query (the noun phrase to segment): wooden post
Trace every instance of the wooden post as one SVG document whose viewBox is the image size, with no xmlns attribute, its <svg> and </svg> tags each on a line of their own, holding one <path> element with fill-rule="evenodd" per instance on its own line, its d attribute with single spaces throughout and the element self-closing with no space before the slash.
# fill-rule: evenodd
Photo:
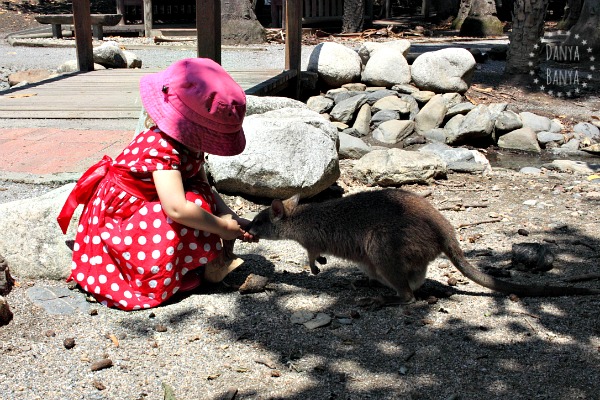
<svg viewBox="0 0 600 400">
<path fill-rule="evenodd" d="M 220 0 L 196 0 L 196 18 L 197 40 L 197 57 L 209 58 L 220 64 L 221 62 L 221 5 Z"/>
<path fill-rule="evenodd" d="M 143 0 L 143 17 L 144 23 L 145 37 L 151 37 L 152 35 L 153 23 L 153 19 L 152 0 Z"/>
<path fill-rule="evenodd" d="M 288 70 L 296 70 L 297 74 L 295 87 L 292 90 L 294 96 L 297 100 L 300 95 L 301 54 L 302 28 L 302 0 L 285 0 L 285 33 L 286 37 L 285 46 L 285 68 Z"/>
<path fill-rule="evenodd" d="M 121 21 L 117 24 L 120 25 L 125 25 L 125 17 L 126 11 L 125 7 L 124 0 L 116 0 L 116 10 L 117 14 L 121 14 L 122 16 Z"/>
<path fill-rule="evenodd" d="M 77 55 L 78 67 L 79 71 L 94 71 L 91 23 L 90 0 L 75 0 L 72 5 L 75 34 L 75 39 Z"/>
</svg>

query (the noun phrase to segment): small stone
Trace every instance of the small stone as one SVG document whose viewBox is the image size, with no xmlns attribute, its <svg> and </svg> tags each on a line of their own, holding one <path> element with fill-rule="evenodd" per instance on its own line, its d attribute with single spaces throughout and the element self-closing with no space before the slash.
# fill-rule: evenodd
<svg viewBox="0 0 600 400">
<path fill-rule="evenodd" d="M 45 333 L 45 336 L 48 337 L 55 337 L 56 335 L 55 331 L 51 330 L 47 330 Z"/>
<path fill-rule="evenodd" d="M 537 204 L 537 200 L 530 199 L 532 200 L 527 200 L 523 202 L 524 205 L 531 206 L 535 206 Z"/>
<path fill-rule="evenodd" d="M 98 310 L 96 309 L 90 309 L 89 311 L 89 315 L 91 316 L 95 316 L 98 315 Z"/>
<path fill-rule="evenodd" d="M 436 304 L 438 302 L 438 298 L 434 296 L 429 296 L 426 300 L 427 303 L 431 305 L 432 304 Z"/>
<path fill-rule="evenodd" d="M 351 311 L 350 312 L 350 316 L 355 319 L 361 318 L 360 317 L 360 313 L 358 311 L 354 310 L 353 310 Z"/>
<path fill-rule="evenodd" d="M 447 281 L 447 284 L 450 286 L 456 286 L 458 282 L 458 280 L 454 277 L 449 277 Z"/>
<path fill-rule="evenodd" d="M 8 324 L 13 318 L 13 314 L 11 311 L 9 306 L 4 297 L 0 296 L 0 326 L 3 326 Z"/>
<path fill-rule="evenodd" d="M 104 369 L 109 368 L 113 366 L 113 363 L 111 359 L 105 358 L 95 362 L 91 365 L 91 371 L 98 371 Z"/>
<path fill-rule="evenodd" d="M 295 324 L 303 324 L 308 321 L 314 318 L 315 314 L 312 312 L 304 310 L 300 311 L 298 311 L 292 314 L 291 318 L 291 322 Z"/>
<path fill-rule="evenodd" d="M 279 377 L 281 376 L 281 372 L 277 370 L 273 370 L 272 372 L 271 370 L 271 377 Z"/>
<path fill-rule="evenodd" d="M 401 366 L 399 369 L 399 374 L 403 375 L 407 375 L 406 374 L 408 370 L 406 366 Z"/>
<path fill-rule="evenodd" d="M 517 233 L 522 236 L 529 236 L 529 231 L 525 229 L 521 228 L 522 229 L 518 229 Z"/>
<path fill-rule="evenodd" d="M 106 389 L 106 387 L 102 382 L 98 381 L 93 381 L 93 386 L 97 389 L 101 391 Z"/>
<path fill-rule="evenodd" d="M 331 317 L 328 315 L 324 313 L 317 313 L 317 314 L 314 319 L 311 319 L 311 320 L 304 323 L 304 326 L 309 329 L 314 329 L 326 326 L 330 324 L 331 322 Z"/>
<path fill-rule="evenodd" d="M 72 349 L 74 346 L 75 348 L 75 339 L 73 338 L 65 338 L 63 344 L 66 349 Z"/>
<path fill-rule="evenodd" d="M 148 316 L 148 318 L 152 319 L 156 317 L 155 313 L 153 312 L 151 312 Z"/>
<path fill-rule="evenodd" d="M 265 288 L 268 283 L 268 278 L 258 275 L 253 274 L 249 274 L 245 281 L 239 288 L 239 294 L 246 294 L 259 293 L 265 291 Z"/>
<path fill-rule="evenodd" d="M 168 330 L 166 325 L 162 324 L 158 324 L 155 326 L 155 330 L 158 332 L 166 332 Z"/>
<path fill-rule="evenodd" d="M 518 302 L 520 300 L 518 296 L 514 294 L 510 294 L 509 297 L 509 299 L 513 302 Z"/>
</svg>

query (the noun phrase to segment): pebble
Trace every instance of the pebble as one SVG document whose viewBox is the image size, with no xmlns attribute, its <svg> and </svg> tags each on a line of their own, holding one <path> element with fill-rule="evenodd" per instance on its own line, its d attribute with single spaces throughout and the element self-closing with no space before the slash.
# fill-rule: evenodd
<svg viewBox="0 0 600 400">
<path fill-rule="evenodd" d="M 314 329 L 326 326 L 330 324 L 332 319 L 331 318 L 328 314 L 322 313 L 317 313 L 317 314 L 314 319 L 312 319 L 308 321 L 303 324 L 306 328 L 310 329 Z"/>
<path fill-rule="evenodd" d="M 156 332 L 167 332 L 168 329 L 166 325 L 162 324 L 157 324 L 155 327 Z"/>
<path fill-rule="evenodd" d="M 298 311 L 292 314 L 291 318 L 291 322 L 295 324 L 303 324 L 308 321 L 314 318 L 315 314 L 313 312 L 302 310 L 303 311 Z"/>
<path fill-rule="evenodd" d="M 530 199 L 532 200 L 527 200 L 522 203 L 525 205 L 530 206 L 534 206 L 538 203 L 537 200 Z"/>
<path fill-rule="evenodd" d="M 104 369 L 109 368 L 113 366 L 113 363 L 111 359 L 105 358 L 100 360 L 93 363 L 90 367 L 91 371 L 98 371 Z"/>
<path fill-rule="evenodd" d="M 66 349 L 72 349 L 74 346 L 75 348 L 75 339 L 73 338 L 65 338 L 63 344 Z"/>
</svg>

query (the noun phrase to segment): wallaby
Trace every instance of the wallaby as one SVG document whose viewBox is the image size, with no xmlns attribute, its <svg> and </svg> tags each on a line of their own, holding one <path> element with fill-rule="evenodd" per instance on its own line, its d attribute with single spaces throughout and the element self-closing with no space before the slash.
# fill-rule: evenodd
<svg viewBox="0 0 600 400">
<path fill-rule="evenodd" d="M 587 295 L 600 294 L 600 290 L 574 287 L 542 286 L 521 285 L 499 280 L 476 269 L 469 263 L 460 247 L 453 228 L 447 219 L 425 199 L 413 193 L 399 189 L 387 189 L 359 193 L 325 202 L 299 205 L 299 195 L 284 201 L 274 200 L 269 208 L 262 210 L 253 220 L 248 230 L 254 237 L 276 240 L 287 239 L 296 241 L 307 250 L 311 272 L 317 274 L 319 270 L 314 261 L 322 264 L 326 261 L 322 255 L 329 254 L 358 263 L 369 278 L 374 279 L 396 290 L 396 295 L 379 299 L 385 303 L 407 304 L 415 301 L 413 291 L 420 287 L 425 279 L 428 264 L 443 252 L 459 270 L 466 277 L 485 287 L 496 291 L 524 296 L 540 296 Z"/>
</svg>

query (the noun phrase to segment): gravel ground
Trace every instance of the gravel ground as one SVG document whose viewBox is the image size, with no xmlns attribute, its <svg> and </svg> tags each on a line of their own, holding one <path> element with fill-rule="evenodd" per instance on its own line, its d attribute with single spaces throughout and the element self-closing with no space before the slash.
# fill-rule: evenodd
<svg viewBox="0 0 600 400">
<path fill-rule="evenodd" d="M 309 275 L 304 251 L 295 243 L 262 241 L 256 244 L 240 244 L 236 250 L 246 263 L 227 278 L 226 284 L 204 288 L 157 309 L 126 313 L 89 303 L 83 311 L 70 315 L 50 315 L 32 302 L 26 291 L 36 287 L 65 287 L 65 282 L 17 279 L 18 285 L 6 298 L 15 316 L 11 323 L 0 330 L 0 398 L 8 399 L 270 399 L 597 399 L 600 392 L 600 296 L 532 299 L 495 294 L 468 281 L 442 257 L 433 262 L 417 303 L 409 306 L 372 309 L 357 306 L 357 298 L 392 292 L 381 287 L 365 287 L 356 281 L 362 277 L 355 266 L 331 257 L 318 276 Z M 541 175 L 526 175 L 496 167 L 488 177 L 452 174 L 447 181 L 406 188 L 424 194 L 452 222 L 471 263 L 514 282 L 567 284 L 563 280 L 598 272 L 600 251 L 599 184 L 584 177 L 544 170 Z M 552 270 L 544 274 L 511 269 L 511 245 L 525 242 L 546 243 L 557 256 Z M 44 49 L 44 58 L 36 50 L 0 45 L 2 64 L 20 69 L 35 56 L 35 66 L 55 65 L 74 53 L 72 49 Z M 35 196 L 57 185 L 0 180 L 0 203 Z M 252 273 L 270 279 L 265 291 L 243 295 L 236 289 Z M 343 161 L 339 187 L 347 193 L 369 189 L 357 183 L 351 171 L 351 162 Z M 256 211 L 264 206 L 244 198 L 225 196 L 226 201 L 241 213 Z M 238 61 L 259 64 L 244 50 L 225 50 L 224 64 Z M 332 319 L 326 326 L 311 329 L 294 321 L 321 313 L 318 318 Z M 164 50 L 164 54 L 153 51 L 144 62 L 169 63 L 168 58 L 183 50 Z M 267 47 L 268 55 L 266 63 L 283 61 L 282 46 Z M 92 371 L 98 361 L 111 359 L 112 367 Z M 580 281 L 577 285 L 597 288 L 600 284 L 598 279 Z M 73 339 L 74 347 L 65 348 L 65 339 Z M 81 299 L 84 295 L 75 290 L 71 296 Z M 538 160 L 519 161 L 519 167 Z"/>
</svg>

